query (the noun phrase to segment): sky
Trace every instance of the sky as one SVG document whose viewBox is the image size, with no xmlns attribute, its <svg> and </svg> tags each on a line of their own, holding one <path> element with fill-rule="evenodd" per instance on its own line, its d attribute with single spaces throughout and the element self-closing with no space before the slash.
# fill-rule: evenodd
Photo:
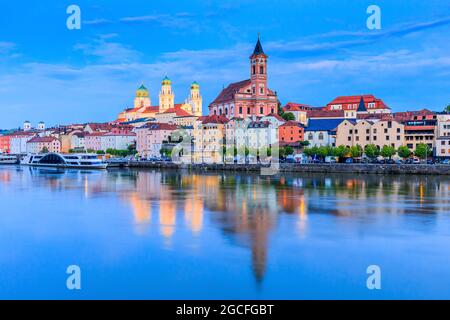
<svg viewBox="0 0 450 320">
<path fill-rule="evenodd" d="M 411 110 L 424 108 L 439 111 L 450 103 L 450 4 L 448 0 L 370 0 L 287 0 L 283 1 L 249 0 L 127 1 L 112 0 L 78 1 L 41 1 L 3 2 L 0 11 L 0 128 L 16 128 L 27 119 L 34 124 L 44 120 L 47 125 L 112 121 L 121 110 L 132 105 L 135 91 L 142 82 L 149 88 L 153 104 L 157 104 L 161 80 L 166 75 L 171 78 L 176 102 L 183 102 L 188 95 L 190 82 L 200 82 L 204 112 L 225 85 L 249 78 L 249 59 L 260 32 L 263 47 L 269 58 L 268 76 L 269 87 L 277 92 L 282 105 L 290 101 L 322 107 L 339 95 L 355 95 L 371 93 L 382 99 L 395 111 Z M 66 25 L 68 5 L 77 4 L 81 10 L 81 30 L 69 30 Z M 367 29 L 367 8 L 374 4 L 381 8 L 381 30 Z"/>
</svg>

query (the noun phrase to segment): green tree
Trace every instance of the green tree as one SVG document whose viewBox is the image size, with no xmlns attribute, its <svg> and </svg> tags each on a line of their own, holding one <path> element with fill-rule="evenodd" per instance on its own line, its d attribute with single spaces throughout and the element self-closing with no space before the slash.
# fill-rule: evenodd
<svg viewBox="0 0 450 320">
<path fill-rule="evenodd" d="M 342 145 L 335 148 L 334 147 L 333 155 L 342 159 L 349 156 L 351 152 L 350 153 L 350 148 Z"/>
<path fill-rule="evenodd" d="M 357 146 L 352 146 L 350 149 L 350 153 L 353 158 L 360 158 L 363 154 L 363 150 L 361 146 L 359 145 L 355 145 Z"/>
<path fill-rule="evenodd" d="M 48 148 L 44 146 L 41 151 L 40 153 L 44 154 L 49 153 L 49 152 Z"/>
<path fill-rule="evenodd" d="M 379 150 L 378 149 L 375 145 L 371 144 L 369 144 L 365 146 L 364 151 L 365 154 L 368 158 L 373 159 L 377 158 L 380 154 Z"/>
<path fill-rule="evenodd" d="M 285 113 L 283 113 L 282 116 L 283 119 L 287 121 L 295 120 L 295 117 L 293 113 L 289 112 Z"/>
<path fill-rule="evenodd" d="M 421 143 L 416 146 L 416 150 L 415 150 L 414 154 L 421 159 L 425 159 L 429 153 L 429 149 L 428 145 Z"/>
<path fill-rule="evenodd" d="M 105 151 L 101 150 L 99 150 L 95 153 L 99 155 L 104 155 L 105 153 Z"/>
<path fill-rule="evenodd" d="M 450 103 L 444 110 L 444 112 L 450 113 Z"/>
<path fill-rule="evenodd" d="M 411 152 L 408 147 L 404 146 L 400 146 L 398 149 L 398 154 L 401 158 L 405 159 L 410 157 L 411 156 Z"/>
<path fill-rule="evenodd" d="M 391 159 L 396 153 L 396 152 L 395 148 L 391 146 L 385 145 L 381 150 L 381 154 L 384 158 L 388 158 Z"/>
<path fill-rule="evenodd" d="M 292 147 L 288 146 L 286 146 L 285 149 L 285 154 L 288 155 L 292 155 L 294 153 L 294 149 Z"/>
<path fill-rule="evenodd" d="M 310 142 L 308 141 L 301 141 L 300 144 L 301 147 L 308 147 L 310 144 Z"/>
</svg>

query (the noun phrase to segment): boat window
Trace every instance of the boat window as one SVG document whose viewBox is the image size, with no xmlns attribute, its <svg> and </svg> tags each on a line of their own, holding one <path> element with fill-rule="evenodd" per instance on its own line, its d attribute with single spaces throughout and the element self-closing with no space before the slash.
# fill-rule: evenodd
<svg viewBox="0 0 450 320">
<path fill-rule="evenodd" d="M 64 159 L 60 156 L 55 154 L 51 154 L 44 156 L 39 162 L 39 163 L 44 164 L 63 164 L 65 163 Z"/>
</svg>

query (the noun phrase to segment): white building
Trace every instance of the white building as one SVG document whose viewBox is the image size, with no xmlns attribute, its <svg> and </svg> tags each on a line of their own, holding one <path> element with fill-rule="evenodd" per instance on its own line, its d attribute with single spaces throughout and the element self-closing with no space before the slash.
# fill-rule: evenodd
<svg viewBox="0 0 450 320">
<path fill-rule="evenodd" d="M 13 154 L 26 154 L 27 152 L 27 142 L 33 138 L 36 135 L 30 132 L 19 132 L 11 135 L 10 146 L 10 153 Z"/>
<path fill-rule="evenodd" d="M 126 150 L 129 146 L 134 144 L 136 141 L 136 134 L 134 133 L 108 133 L 106 134 L 105 134 L 100 137 L 101 141 L 101 150 L 107 151 L 105 150 L 109 149 L 122 150 Z"/>
<path fill-rule="evenodd" d="M 248 148 L 255 149 L 259 150 L 265 148 L 269 148 L 278 143 L 278 127 L 274 125 L 268 121 L 251 121 L 248 126 Z"/>
<path fill-rule="evenodd" d="M 308 141 L 310 146 L 316 146 L 318 147 L 323 146 L 330 146 L 334 147 L 336 143 L 336 132 L 337 128 L 341 122 L 346 119 L 311 119 L 308 121 L 308 125 L 305 129 L 304 137 L 305 141 Z"/>
<path fill-rule="evenodd" d="M 86 149 L 85 140 L 85 133 L 79 132 L 75 133 L 71 136 L 71 149 Z"/>
<path fill-rule="evenodd" d="M 437 115 L 437 121 L 438 119 L 436 130 L 436 144 L 435 142 L 436 150 L 436 156 L 446 158 L 450 157 L 450 113 L 442 113 Z"/>
</svg>

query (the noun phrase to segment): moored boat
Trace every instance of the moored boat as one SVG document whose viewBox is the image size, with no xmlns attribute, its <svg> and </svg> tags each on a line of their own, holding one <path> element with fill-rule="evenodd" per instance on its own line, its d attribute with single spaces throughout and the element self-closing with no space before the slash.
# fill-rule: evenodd
<svg viewBox="0 0 450 320">
<path fill-rule="evenodd" d="M 4 154 L 0 154 L 0 165 L 3 164 L 16 164 L 20 161 L 19 160 L 17 156 Z"/>
<path fill-rule="evenodd" d="M 50 153 L 45 154 L 31 154 L 26 156 L 19 164 L 23 165 L 41 167 L 48 167 L 69 168 L 92 169 L 106 169 L 108 165 L 101 160 L 96 155 L 90 154 L 68 154 Z"/>
</svg>

